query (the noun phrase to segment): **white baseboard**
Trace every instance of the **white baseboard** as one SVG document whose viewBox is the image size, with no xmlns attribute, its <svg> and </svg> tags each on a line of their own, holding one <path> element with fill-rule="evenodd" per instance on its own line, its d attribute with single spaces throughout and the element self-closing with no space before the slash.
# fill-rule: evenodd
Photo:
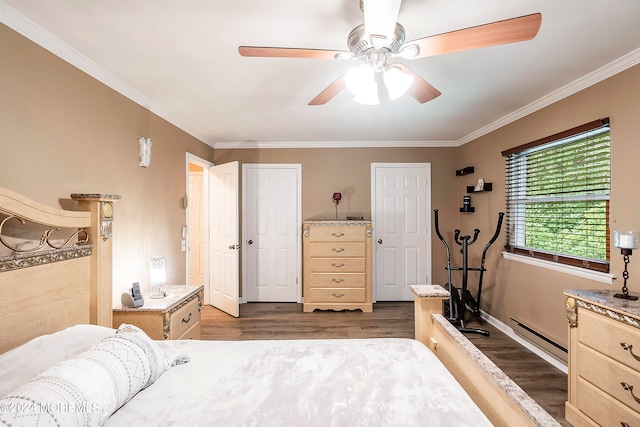
<svg viewBox="0 0 640 427">
<path fill-rule="evenodd" d="M 540 357 L 564 373 L 568 375 L 568 369 L 567 364 L 520 336 L 514 332 L 512 328 L 506 325 L 497 319 L 481 310 L 481 317 L 490 324 L 495 327 L 503 333 Z"/>
</svg>

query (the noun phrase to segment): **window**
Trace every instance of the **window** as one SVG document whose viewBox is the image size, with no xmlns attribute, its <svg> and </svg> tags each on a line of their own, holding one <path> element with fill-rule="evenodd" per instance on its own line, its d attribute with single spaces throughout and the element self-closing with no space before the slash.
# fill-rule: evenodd
<svg viewBox="0 0 640 427">
<path fill-rule="evenodd" d="M 507 251 L 603 272 L 609 272 L 609 225 L 610 165 L 610 132 L 608 119 L 603 119 L 536 141 L 502 152 L 506 159 L 506 186 L 507 210 L 506 217 Z"/>
</svg>

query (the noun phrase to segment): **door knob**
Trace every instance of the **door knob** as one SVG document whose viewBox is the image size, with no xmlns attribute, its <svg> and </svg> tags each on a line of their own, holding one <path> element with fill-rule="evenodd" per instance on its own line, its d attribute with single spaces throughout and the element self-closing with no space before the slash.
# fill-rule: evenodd
<svg viewBox="0 0 640 427">
<path fill-rule="evenodd" d="M 229 249 L 234 250 L 232 249 L 236 249 L 236 246 L 235 245 L 231 245 L 230 244 Z"/>
<path fill-rule="evenodd" d="M 382 239 L 378 239 L 378 243 L 381 244 L 382 244 Z"/>
<path fill-rule="evenodd" d="M 248 240 L 248 242 L 246 242 L 250 245 L 253 244 L 253 240 Z"/>
</svg>

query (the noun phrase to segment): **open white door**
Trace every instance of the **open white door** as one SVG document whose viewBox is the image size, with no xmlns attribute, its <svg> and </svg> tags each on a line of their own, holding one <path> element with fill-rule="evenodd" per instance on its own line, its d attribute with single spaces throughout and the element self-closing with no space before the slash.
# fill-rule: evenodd
<svg viewBox="0 0 640 427">
<path fill-rule="evenodd" d="M 239 166 L 237 161 L 211 167 L 210 172 L 210 277 L 210 304 L 219 309 L 235 317 L 239 317 L 239 248 L 240 250 L 238 227 L 238 180 Z"/>
</svg>

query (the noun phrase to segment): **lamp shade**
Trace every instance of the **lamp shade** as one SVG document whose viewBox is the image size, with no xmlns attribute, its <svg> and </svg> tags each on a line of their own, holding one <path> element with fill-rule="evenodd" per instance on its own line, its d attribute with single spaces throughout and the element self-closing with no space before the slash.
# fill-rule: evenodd
<svg viewBox="0 0 640 427">
<path fill-rule="evenodd" d="M 415 77 L 402 71 L 398 68 L 392 66 L 383 72 L 383 80 L 388 90 L 390 99 L 395 100 L 405 93 L 412 85 Z"/>
<path fill-rule="evenodd" d="M 165 296 L 164 288 L 166 284 L 166 270 L 165 261 L 164 257 L 158 256 L 151 258 L 150 263 L 150 279 L 152 290 L 152 298 L 161 298 Z"/>
</svg>

